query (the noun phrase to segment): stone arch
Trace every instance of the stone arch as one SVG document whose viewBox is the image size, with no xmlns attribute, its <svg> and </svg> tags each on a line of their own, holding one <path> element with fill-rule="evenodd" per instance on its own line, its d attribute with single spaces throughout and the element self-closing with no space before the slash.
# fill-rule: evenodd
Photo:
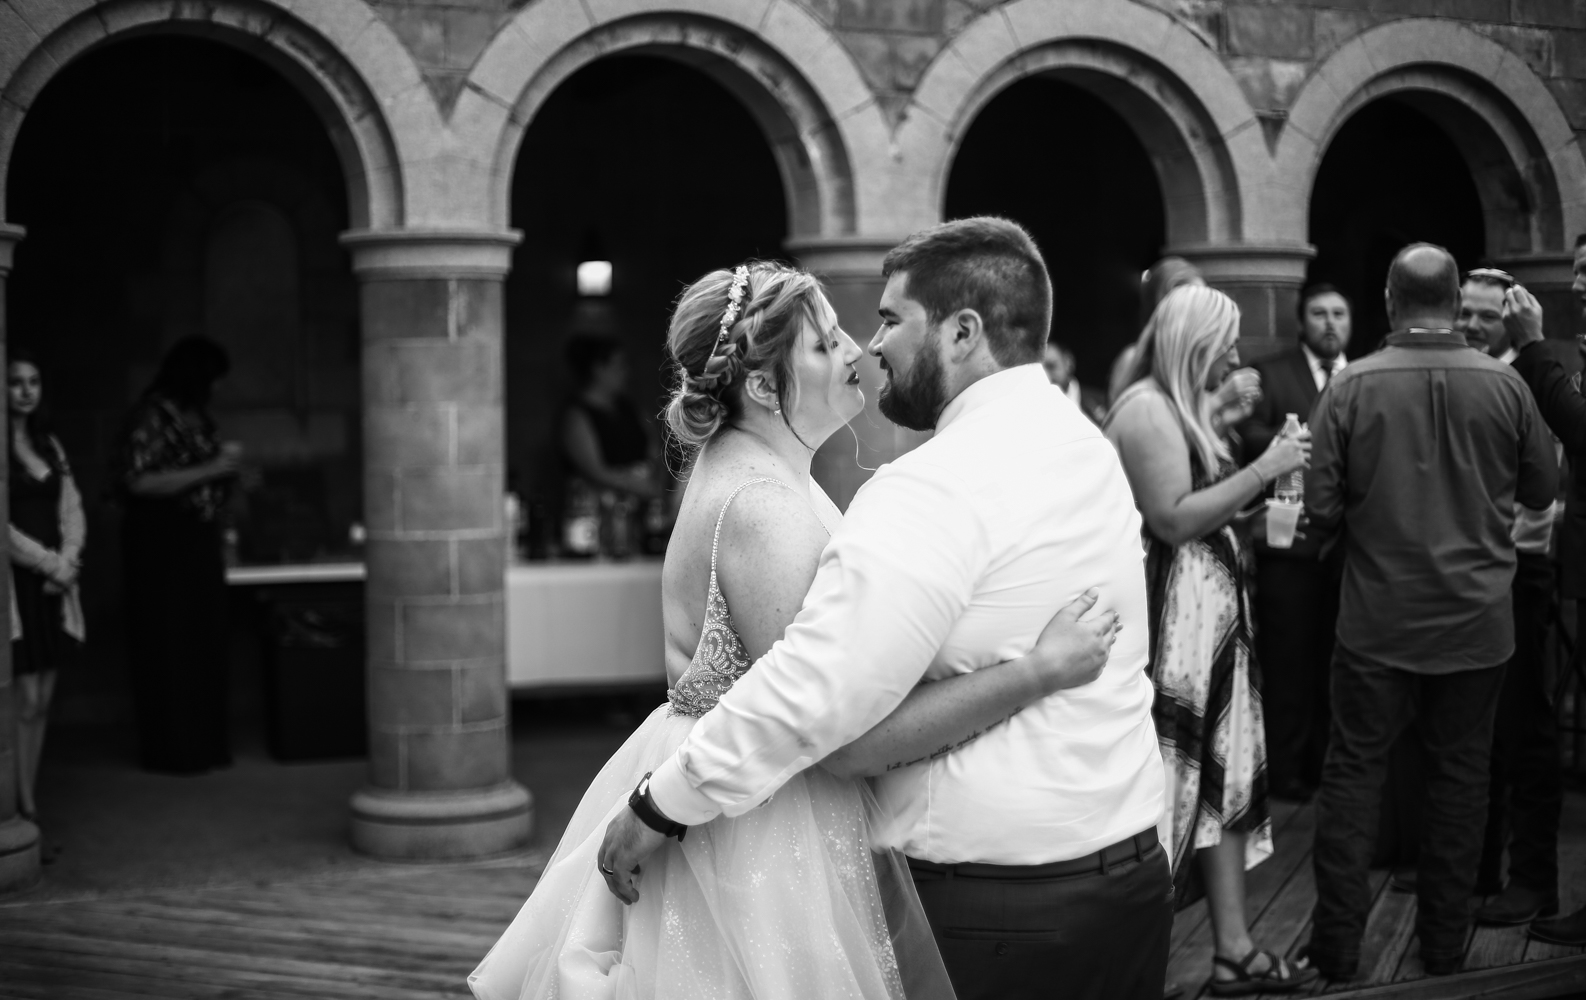
<svg viewBox="0 0 1586 1000">
<path fill-rule="evenodd" d="M 1019 0 L 978 17 L 932 63 L 914 94 L 897 142 L 910 188 L 924 191 L 927 209 L 940 215 L 948 176 L 958 146 L 978 112 L 1005 87 L 1029 75 L 1048 74 L 1081 85 L 1116 109 L 1135 129 L 1152 158 L 1165 195 L 1169 243 L 1180 246 L 1234 242 L 1246 238 L 1247 221 L 1255 217 L 1246 202 L 1265 177 L 1268 157 L 1259 124 L 1242 92 L 1211 48 L 1183 24 L 1160 12 L 1138 5 L 1049 4 L 1038 0 Z"/>
<path fill-rule="evenodd" d="M 279 72 L 305 96 L 323 123 L 339 156 L 348 187 L 349 220 L 353 228 L 387 228 L 403 226 L 409 215 L 403 164 L 415 160 L 414 137 L 441 134 L 441 120 L 409 54 L 373 10 L 360 0 L 209 0 L 201 5 L 172 0 L 6 0 L 0 7 L 0 31 L 17 33 L 24 44 L 0 51 L 0 195 L 3 199 L 7 169 L 24 117 L 42 90 L 63 66 L 96 48 L 125 39 L 156 34 L 184 34 L 213 40 L 248 52 Z"/>
<path fill-rule="evenodd" d="M 1459 24 L 1444 20 L 1408 19 L 1368 30 L 1345 44 L 1316 68 L 1297 96 L 1275 151 L 1276 175 L 1284 179 L 1280 219 L 1285 229 L 1296 236 L 1306 233 L 1311 195 L 1323 156 L 1345 121 L 1367 104 L 1390 95 L 1412 105 L 1448 132 L 1462 150 L 1482 200 L 1490 257 L 1564 253 L 1573 234 L 1586 229 L 1586 167 L 1576 135 L 1548 89 L 1521 58 L 1503 46 Z"/>
<path fill-rule="evenodd" d="M 473 68 L 452 120 L 461 146 L 490 153 L 483 196 L 492 224 L 507 225 L 511 177 L 523 136 L 539 107 L 555 88 L 589 62 L 616 52 L 653 54 L 683 62 L 715 78 L 745 103 L 764 131 L 782 173 L 789 213 L 789 232 L 792 239 L 852 234 L 859 226 L 867 191 L 884 156 L 886 130 L 877 105 L 847 53 L 825 27 L 791 0 L 675 0 L 663 9 L 637 0 L 588 5 L 578 0 L 543 0 L 524 9 L 498 35 Z"/>
</svg>

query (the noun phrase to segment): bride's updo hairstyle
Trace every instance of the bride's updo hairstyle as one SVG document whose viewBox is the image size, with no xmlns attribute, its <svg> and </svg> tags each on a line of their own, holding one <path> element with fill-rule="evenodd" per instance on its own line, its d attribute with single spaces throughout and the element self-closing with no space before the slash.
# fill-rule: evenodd
<svg viewBox="0 0 1586 1000">
<path fill-rule="evenodd" d="M 764 371 L 775 390 L 783 421 L 790 427 L 788 397 L 793 388 L 792 359 L 803 322 L 819 324 L 820 281 L 807 272 L 775 262 L 751 262 L 735 270 L 713 270 L 687 288 L 677 301 L 668 331 L 668 350 L 676 366 L 676 385 L 664 415 L 674 440 L 688 452 L 693 452 L 742 415 L 744 382 L 750 372 Z"/>
</svg>

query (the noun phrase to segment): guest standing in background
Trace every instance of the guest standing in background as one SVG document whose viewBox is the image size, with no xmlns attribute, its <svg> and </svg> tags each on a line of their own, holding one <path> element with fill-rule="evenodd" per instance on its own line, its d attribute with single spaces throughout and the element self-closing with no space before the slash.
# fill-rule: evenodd
<svg viewBox="0 0 1586 1000">
<path fill-rule="evenodd" d="M 1204 286 L 1205 282 L 1198 269 L 1181 257 L 1170 256 L 1161 259 L 1141 274 L 1139 328 L 1144 331 L 1161 300 L 1173 290 L 1184 285 Z M 1136 369 L 1135 363 L 1138 346 L 1137 342 L 1126 346 L 1113 362 L 1108 385 L 1108 402 L 1113 402 L 1128 387 Z"/>
<path fill-rule="evenodd" d="M 1218 388 L 1237 366 L 1238 308 L 1226 294 L 1199 285 L 1175 289 L 1162 300 L 1140 340 L 1134 379 L 1113 406 L 1104 429 L 1121 457 L 1148 535 L 1147 580 L 1151 619 L 1150 668 L 1157 692 L 1154 715 L 1169 778 L 1162 842 L 1169 847 L 1179 904 L 1192 900 L 1204 886 L 1216 941 L 1211 989 L 1216 996 L 1296 990 L 1317 977 L 1313 970 L 1296 968 L 1252 942 L 1245 913 L 1245 870 L 1272 855 L 1273 841 L 1267 803 L 1259 671 L 1253 659 L 1245 553 L 1234 520 L 1276 477 L 1305 466 L 1309 447 L 1304 436 L 1278 436 L 1255 462 L 1238 469 L 1215 416 Z"/>
<path fill-rule="evenodd" d="M 1586 584 L 1581 579 L 1586 570 L 1586 527 L 1586 399 L 1581 396 L 1581 373 L 1572 374 L 1543 340 L 1540 307 L 1529 294 L 1523 299 L 1512 291 L 1505 301 L 1505 323 L 1517 355 L 1512 366 L 1525 379 L 1549 428 L 1561 439 L 1572 465 L 1564 520 L 1559 535 L 1560 569 L 1563 597 L 1577 599 L 1577 656 L 1584 655 L 1580 639 L 1586 632 Z M 1586 946 L 1586 906 L 1564 916 L 1539 918 L 1530 924 L 1530 936 L 1544 942 L 1572 947 Z M 1572 293 L 1586 316 L 1586 233 L 1575 239 Z M 1492 905 L 1525 902 L 1507 890 Z M 1520 839 L 1520 816 L 1515 815 L 1515 840 Z M 1511 859 L 1511 890 L 1518 879 Z M 1556 884 L 1531 888 L 1555 891 Z M 1585 350 L 1586 342 L 1576 341 Z"/>
<path fill-rule="evenodd" d="M 1307 802 L 1319 784 L 1329 725 L 1328 686 L 1342 568 L 1342 551 L 1334 550 L 1323 560 L 1316 538 L 1301 534 L 1287 550 L 1269 547 L 1260 533 L 1254 536 L 1257 578 L 1254 607 L 1257 655 L 1262 667 L 1270 788 L 1274 799 Z M 1281 430 L 1290 412 L 1306 422 L 1323 389 L 1346 364 L 1344 353 L 1351 336 L 1351 305 L 1331 284 L 1316 284 L 1302 290 L 1299 302 L 1300 344 L 1256 363 L 1263 395 L 1249 418 L 1239 426 L 1246 461 L 1260 455 Z"/>
<path fill-rule="evenodd" d="M 629 370 L 626 354 L 615 337 L 581 333 L 568 342 L 565 356 L 579 390 L 569 403 L 562 417 L 561 447 L 566 473 L 600 490 L 611 490 L 645 499 L 660 497 L 662 490 L 656 471 L 657 450 L 648 427 L 626 394 Z"/>
<path fill-rule="evenodd" d="M 1055 341 L 1049 341 L 1044 350 L 1042 365 L 1051 383 L 1060 388 L 1090 420 L 1098 424 L 1105 418 L 1107 407 L 1105 396 L 1101 390 L 1082 385 L 1077 376 L 1077 363 L 1074 354 L 1065 346 Z"/>
<path fill-rule="evenodd" d="M 229 358 L 222 346 L 207 338 L 192 336 L 177 341 L 166 355 L 158 373 L 132 411 L 121 443 L 116 477 L 123 499 L 122 543 L 129 660 L 142 764 L 148 771 L 194 773 L 229 765 L 227 607 L 222 529 L 240 459 L 240 445 L 220 442 L 208 408 L 213 385 L 229 371 Z"/>
<path fill-rule="evenodd" d="M 1563 797 L 1558 730 L 1547 669 L 1546 640 L 1552 620 L 1557 578 L 1551 556 L 1553 528 L 1558 501 L 1547 509 L 1534 511 L 1517 502 L 1511 535 L 1516 547 L 1516 570 L 1511 588 L 1514 624 L 1514 652 L 1506 667 L 1494 724 L 1487 824 L 1476 888 L 1477 895 L 1496 896 L 1477 910 L 1477 924 L 1503 926 L 1528 923 L 1539 916 L 1556 916 L 1558 901 L 1558 833 Z M 1506 323 L 1521 319 L 1534 325 L 1537 343 L 1541 341 L 1541 308 L 1534 298 L 1505 271 L 1482 268 L 1467 273 L 1455 328 L 1472 345 L 1507 365 L 1516 363 L 1519 345 L 1513 343 Z M 1507 889 L 1502 882 L 1502 860 L 1506 847 L 1509 855 Z"/>
<path fill-rule="evenodd" d="M 1512 368 L 1473 350 L 1453 328 L 1460 299 L 1457 265 L 1445 248 L 1413 243 L 1394 257 L 1387 280 L 1388 346 L 1339 373 L 1317 404 L 1312 422 L 1315 450 L 1304 499 L 1313 530 L 1324 535 L 1343 528 L 1346 551 L 1332 678 L 1333 721 L 1317 805 L 1314 862 L 1317 893 L 1308 958 L 1330 979 L 1346 980 L 1356 975 L 1372 893 L 1368 876 L 1390 746 L 1413 724 L 1425 775 L 1417 882 L 1416 928 L 1423 965 L 1432 976 L 1457 972 L 1465 952 L 1486 814 L 1492 729 L 1505 663 L 1515 650 L 1510 592 L 1516 559 L 1511 533 L 1516 502 L 1539 511 L 1553 502 L 1558 476 L 1550 437 L 1525 382 Z"/>
<path fill-rule="evenodd" d="M 63 447 L 50 432 L 44 404 L 41 367 L 25 352 L 12 350 L 6 371 L 11 438 L 8 486 L 11 575 L 12 666 L 17 685 L 17 728 L 18 808 L 26 818 L 36 816 L 35 784 L 58 672 L 77 661 L 86 634 L 78 580 L 87 530 L 82 505 Z"/>
</svg>

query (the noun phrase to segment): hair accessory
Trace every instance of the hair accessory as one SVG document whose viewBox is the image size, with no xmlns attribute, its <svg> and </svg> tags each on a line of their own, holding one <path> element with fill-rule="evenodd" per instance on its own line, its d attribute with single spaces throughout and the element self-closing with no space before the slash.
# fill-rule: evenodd
<svg viewBox="0 0 1586 1000">
<path fill-rule="evenodd" d="M 728 342 L 731 328 L 739 316 L 749 279 L 749 266 L 740 264 L 735 270 L 728 294 L 728 304 L 721 319 L 718 337 L 711 355 L 707 360 L 699 375 L 689 375 L 689 379 L 697 389 L 709 392 L 725 381 L 730 383 L 733 376 L 731 360 L 738 352 L 738 344 Z"/>
<path fill-rule="evenodd" d="M 721 320 L 720 331 L 716 344 L 717 350 L 726 342 L 731 327 L 737 319 L 748 281 L 749 271 L 747 265 L 740 265 L 735 269 L 733 280 L 730 286 L 728 296 L 728 305 Z"/>
</svg>

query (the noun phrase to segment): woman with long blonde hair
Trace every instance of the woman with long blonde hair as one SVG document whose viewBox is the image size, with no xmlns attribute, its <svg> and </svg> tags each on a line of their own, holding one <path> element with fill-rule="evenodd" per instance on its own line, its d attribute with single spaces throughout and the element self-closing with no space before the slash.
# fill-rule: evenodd
<svg viewBox="0 0 1586 1000">
<path fill-rule="evenodd" d="M 1214 931 L 1213 995 L 1233 996 L 1298 989 L 1315 978 L 1314 971 L 1297 968 L 1252 943 L 1244 911 L 1244 871 L 1272 854 L 1272 832 L 1266 804 L 1265 752 L 1257 669 L 1252 650 L 1246 553 L 1234 521 L 1279 476 L 1305 466 L 1309 453 L 1309 436 L 1278 437 L 1256 462 L 1237 469 L 1226 437 L 1219 389 L 1238 366 L 1239 309 L 1226 294 L 1203 285 L 1174 288 L 1157 306 L 1140 339 L 1132 378 L 1113 406 L 1103 428 L 1120 455 L 1143 518 L 1148 541 L 1147 578 L 1152 626 L 1150 670 L 1158 692 L 1154 714 L 1168 774 L 1168 802 L 1159 836 L 1171 853 L 1178 904 L 1183 905 L 1205 890 Z"/>
</svg>

